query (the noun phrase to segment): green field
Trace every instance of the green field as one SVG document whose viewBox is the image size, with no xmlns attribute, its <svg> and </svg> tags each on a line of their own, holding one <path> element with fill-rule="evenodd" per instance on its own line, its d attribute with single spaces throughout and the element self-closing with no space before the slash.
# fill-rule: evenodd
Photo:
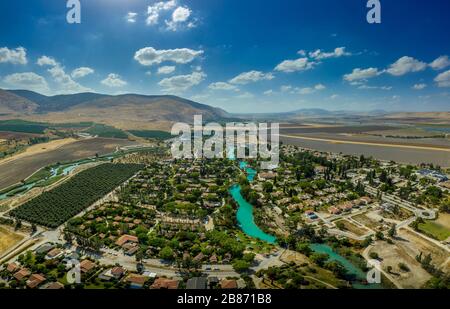
<svg viewBox="0 0 450 309">
<path fill-rule="evenodd" d="M 51 190 L 46 192 L 11 211 L 9 214 L 14 217 L 31 222 L 52 228 L 57 227 L 89 206 L 110 192 L 141 169 L 143 165 L 133 164 L 116 164 L 106 163 L 81 172 L 59 186 Z"/>
<path fill-rule="evenodd" d="M 434 221 L 426 221 L 425 223 L 419 224 L 419 230 L 425 234 L 429 236 L 439 240 L 442 241 L 450 237 L 450 229 L 446 226 L 443 223 L 442 225 L 443 221 L 441 218 L 444 214 L 439 214 L 440 218 L 438 220 Z"/>
<path fill-rule="evenodd" d="M 87 130 L 83 131 L 92 135 L 96 135 L 100 137 L 109 138 L 127 139 L 128 135 L 123 131 L 119 129 L 110 126 L 99 124 L 95 124 Z"/>
<path fill-rule="evenodd" d="M 45 130 L 49 128 L 49 125 L 45 124 L 46 123 L 33 122 L 15 119 L 16 120 L 8 120 L 0 121 L 0 131 L 5 131 L 25 133 L 41 134 L 45 133 Z"/>
<path fill-rule="evenodd" d="M 164 140 L 169 139 L 173 137 L 169 132 L 157 130 L 130 130 L 132 131 L 127 131 L 129 132 L 135 136 L 143 138 L 150 138 Z"/>
</svg>

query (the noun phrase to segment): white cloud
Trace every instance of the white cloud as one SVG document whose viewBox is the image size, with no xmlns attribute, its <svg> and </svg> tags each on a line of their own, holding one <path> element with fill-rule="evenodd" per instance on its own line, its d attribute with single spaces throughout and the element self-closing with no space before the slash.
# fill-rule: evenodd
<svg viewBox="0 0 450 309">
<path fill-rule="evenodd" d="M 188 89 L 199 84 L 206 78 L 206 74 L 202 72 L 193 72 L 192 74 L 186 75 L 181 75 L 175 76 L 161 80 L 158 84 L 160 86 L 165 90 L 163 91 L 177 93 L 188 90 Z"/>
<path fill-rule="evenodd" d="M 394 76 L 401 76 L 411 72 L 417 72 L 425 70 L 427 66 L 427 64 L 411 57 L 405 56 L 400 58 L 395 62 L 396 63 L 391 64 L 389 68 L 387 70 L 388 73 Z"/>
<path fill-rule="evenodd" d="M 367 79 L 375 77 L 381 74 L 383 72 L 381 72 L 376 68 L 370 68 L 364 69 L 356 68 L 350 73 L 343 76 L 344 80 L 351 82 L 363 80 L 367 80 Z"/>
<path fill-rule="evenodd" d="M 306 58 L 298 58 L 300 59 L 292 60 L 286 60 L 282 62 L 275 67 L 275 71 L 279 71 L 288 73 L 308 70 L 314 68 L 312 67 L 316 64 L 315 62 L 311 62 Z"/>
<path fill-rule="evenodd" d="M 147 11 L 147 16 L 148 14 L 146 21 L 147 25 L 154 25 L 158 24 L 161 12 L 166 11 L 173 9 L 176 5 L 176 1 L 175 0 L 172 0 L 168 1 L 164 1 L 158 2 L 151 6 L 148 6 Z"/>
<path fill-rule="evenodd" d="M 10 86 L 19 89 L 23 89 L 40 92 L 45 94 L 49 92 L 49 88 L 45 78 L 39 75 L 32 72 L 27 72 L 23 73 L 15 73 L 4 77 L 3 81 Z"/>
<path fill-rule="evenodd" d="M 315 92 L 320 91 L 326 89 L 326 87 L 322 84 L 318 84 L 313 87 L 297 88 L 294 89 L 294 93 L 296 93 L 304 95 L 315 93 Z"/>
<path fill-rule="evenodd" d="M 58 64 L 56 60 L 54 58 L 50 57 L 43 55 L 45 56 L 41 56 L 37 61 L 37 64 L 40 66 L 57 66 Z"/>
<path fill-rule="evenodd" d="M 367 90 L 375 89 L 384 90 L 392 90 L 392 87 L 390 86 L 371 86 L 363 84 L 358 87 L 358 89 Z"/>
<path fill-rule="evenodd" d="M 450 61 L 448 56 L 446 54 L 445 56 L 441 56 L 439 57 L 429 64 L 429 66 L 435 70 L 440 70 L 450 66 Z"/>
<path fill-rule="evenodd" d="M 301 56 L 306 56 L 306 51 L 304 50 L 300 50 L 296 53 L 299 54 Z"/>
<path fill-rule="evenodd" d="M 128 12 L 126 16 L 125 17 L 126 21 L 129 23 L 134 23 L 136 22 L 136 18 L 138 14 L 134 12 Z"/>
<path fill-rule="evenodd" d="M 219 90 L 234 91 L 238 91 L 238 89 L 237 87 L 226 82 L 214 82 L 216 83 L 211 83 L 208 87 L 209 89 L 214 90 Z"/>
<path fill-rule="evenodd" d="M 68 94 L 93 91 L 92 89 L 85 87 L 74 81 L 70 75 L 65 72 L 64 67 L 53 58 L 47 56 L 43 56 L 38 59 L 37 64 L 40 66 L 51 66 L 47 71 L 50 73 L 54 80 L 59 86 L 58 93 L 64 94 Z"/>
<path fill-rule="evenodd" d="M 249 92 L 244 92 L 246 93 L 243 93 L 239 95 L 236 96 L 236 98 L 243 99 L 249 99 L 254 98 L 254 95 L 253 94 Z"/>
<path fill-rule="evenodd" d="M 163 67 L 159 67 L 157 71 L 157 74 L 169 74 L 174 72 L 176 68 L 175 66 L 161 66 Z"/>
<path fill-rule="evenodd" d="M 191 15 L 192 11 L 187 7 L 182 7 L 180 6 L 175 9 L 172 14 L 171 19 L 170 21 L 166 21 L 166 24 L 169 30 L 175 31 L 177 30 L 179 25 L 184 23 L 188 20 Z M 193 25 L 192 23 L 191 28 Z"/>
<path fill-rule="evenodd" d="M 253 82 L 255 82 L 263 80 L 270 80 L 274 79 L 274 77 L 272 73 L 264 73 L 260 71 L 258 71 L 252 70 L 254 71 L 244 72 L 242 73 L 230 80 L 229 82 L 233 84 L 237 84 L 244 85 Z"/>
<path fill-rule="evenodd" d="M 316 84 L 318 85 L 314 86 L 314 89 L 319 91 L 322 90 L 326 89 L 326 87 L 322 84 Z"/>
<path fill-rule="evenodd" d="M 291 90 L 292 88 L 292 86 L 290 85 L 282 85 L 280 88 L 281 91 L 283 92 L 287 92 Z"/>
<path fill-rule="evenodd" d="M 177 63 L 184 64 L 191 62 L 196 58 L 201 56 L 203 53 L 202 49 L 198 51 L 186 48 L 177 49 L 157 50 L 152 47 L 146 47 L 139 50 L 135 53 L 134 59 L 142 65 L 146 66 L 150 66 L 155 64 L 159 64 L 166 61 L 169 61 Z"/>
<path fill-rule="evenodd" d="M 26 49 L 22 47 L 19 47 L 15 49 L 10 49 L 6 47 L 2 47 L 4 48 L 0 48 L 0 63 L 23 64 L 21 65 L 23 65 L 27 64 Z"/>
<path fill-rule="evenodd" d="M 128 84 L 127 83 L 127 82 L 121 79 L 121 78 L 118 74 L 110 73 L 105 79 L 101 81 L 102 84 L 112 88 L 115 87 L 122 87 Z"/>
<path fill-rule="evenodd" d="M 345 49 L 347 48 L 343 47 L 338 47 L 332 52 L 324 52 L 319 49 L 313 52 L 310 52 L 309 55 L 312 58 L 319 60 L 331 58 L 338 58 L 344 56 L 349 56 L 353 55 L 349 52 L 346 52 Z"/>
<path fill-rule="evenodd" d="M 263 94 L 269 96 L 274 94 L 274 91 L 271 89 L 268 90 L 263 92 Z"/>
<path fill-rule="evenodd" d="M 94 70 L 88 67 L 81 67 L 72 71 L 71 76 L 75 79 L 84 77 L 90 74 L 94 73 Z"/>
<path fill-rule="evenodd" d="M 437 76 L 434 80 L 438 85 L 440 87 L 450 87 L 450 70 L 446 70 L 448 71 L 442 73 Z"/>
<path fill-rule="evenodd" d="M 338 98 L 340 96 L 338 94 L 334 94 L 330 96 L 331 97 L 329 98 L 333 100 Z"/>
<path fill-rule="evenodd" d="M 421 90 L 427 87 L 427 85 L 423 83 L 419 83 L 421 84 L 415 84 L 412 88 L 412 89 L 417 90 Z"/>
</svg>

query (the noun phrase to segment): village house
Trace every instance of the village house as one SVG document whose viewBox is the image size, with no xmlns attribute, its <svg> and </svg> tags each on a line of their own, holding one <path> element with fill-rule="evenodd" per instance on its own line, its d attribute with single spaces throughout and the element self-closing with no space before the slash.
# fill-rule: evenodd
<svg viewBox="0 0 450 309">
<path fill-rule="evenodd" d="M 178 289 L 179 283 L 179 281 L 178 280 L 163 278 L 157 278 L 154 282 L 150 287 L 150 289 Z"/>
<path fill-rule="evenodd" d="M 45 277 L 39 274 L 32 274 L 27 281 L 26 284 L 28 288 L 33 289 L 37 287 L 45 281 L 46 279 Z"/>
</svg>

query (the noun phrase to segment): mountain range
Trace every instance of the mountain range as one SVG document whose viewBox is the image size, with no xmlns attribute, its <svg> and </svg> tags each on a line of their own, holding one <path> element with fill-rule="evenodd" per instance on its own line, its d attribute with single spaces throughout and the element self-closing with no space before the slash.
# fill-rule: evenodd
<svg viewBox="0 0 450 309">
<path fill-rule="evenodd" d="M 244 114 L 231 114 L 221 109 L 172 95 L 144 95 L 134 94 L 112 95 L 93 93 L 82 93 L 66 95 L 47 96 L 28 90 L 0 90 L 0 119 L 18 118 L 53 123 L 80 122 L 84 121 L 101 123 L 111 125 L 121 129 L 158 129 L 169 130 L 174 122 L 181 122 L 192 123 L 195 115 L 202 115 L 205 121 L 216 121 L 237 119 L 250 120 L 263 120 L 283 122 L 296 122 L 308 119 L 342 120 L 367 119 L 382 121 L 387 121 L 448 122 L 450 122 L 450 112 L 402 113 L 390 113 L 383 110 L 376 110 L 364 112 L 342 110 L 338 111 L 331 111 L 319 108 L 305 108 L 288 112 Z"/>
<path fill-rule="evenodd" d="M 7 118 L 16 117 L 42 121 L 61 122 L 89 121 L 104 123 L 126 129 L 134 129 L 156 127 L 161 126 L 166 128 L 169 123 L 178 122 L 185 122 L 192 123 L 194 115 L 202 115 L 204 120 L 209 121 L 228 118 L 229 114 L 221 109 L 199 103 L 179 97 L 170 95 L 142 95 L 134 94 L 110 95 L 91 93 L 83 93 L 68 95 L 47 96 L 28 90 L 0 90 L 0 115 Z"/>
</svg>

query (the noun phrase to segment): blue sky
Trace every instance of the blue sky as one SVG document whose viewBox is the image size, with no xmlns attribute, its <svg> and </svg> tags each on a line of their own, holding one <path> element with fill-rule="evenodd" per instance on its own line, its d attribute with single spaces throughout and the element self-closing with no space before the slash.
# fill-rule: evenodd
<svg viewBox="0 0 450 309">
<path fill-rule="evenodd" d="M 450 1 L 401 0 L 382 1 L 382 24 L 368 24 L 366 20 L 366 0 L 307 0 L 285 1 L 229 0 L 171 0 L 167 1 L 133 0 L 81 0 L 81 24 L 68 24 L 66 20 L 66 0 L 5 0 L 0 2 L 0 88 L 34 90 L 48 95 L 89 91 L 113 94 L 127 93 L 158 94 L 170 93 L 222 108 L 231 112 L 272 112 L 317 107 L 333 110 L 362 110 L 419 111 L 450 110 L 450 32 Z"/>
</svg>

